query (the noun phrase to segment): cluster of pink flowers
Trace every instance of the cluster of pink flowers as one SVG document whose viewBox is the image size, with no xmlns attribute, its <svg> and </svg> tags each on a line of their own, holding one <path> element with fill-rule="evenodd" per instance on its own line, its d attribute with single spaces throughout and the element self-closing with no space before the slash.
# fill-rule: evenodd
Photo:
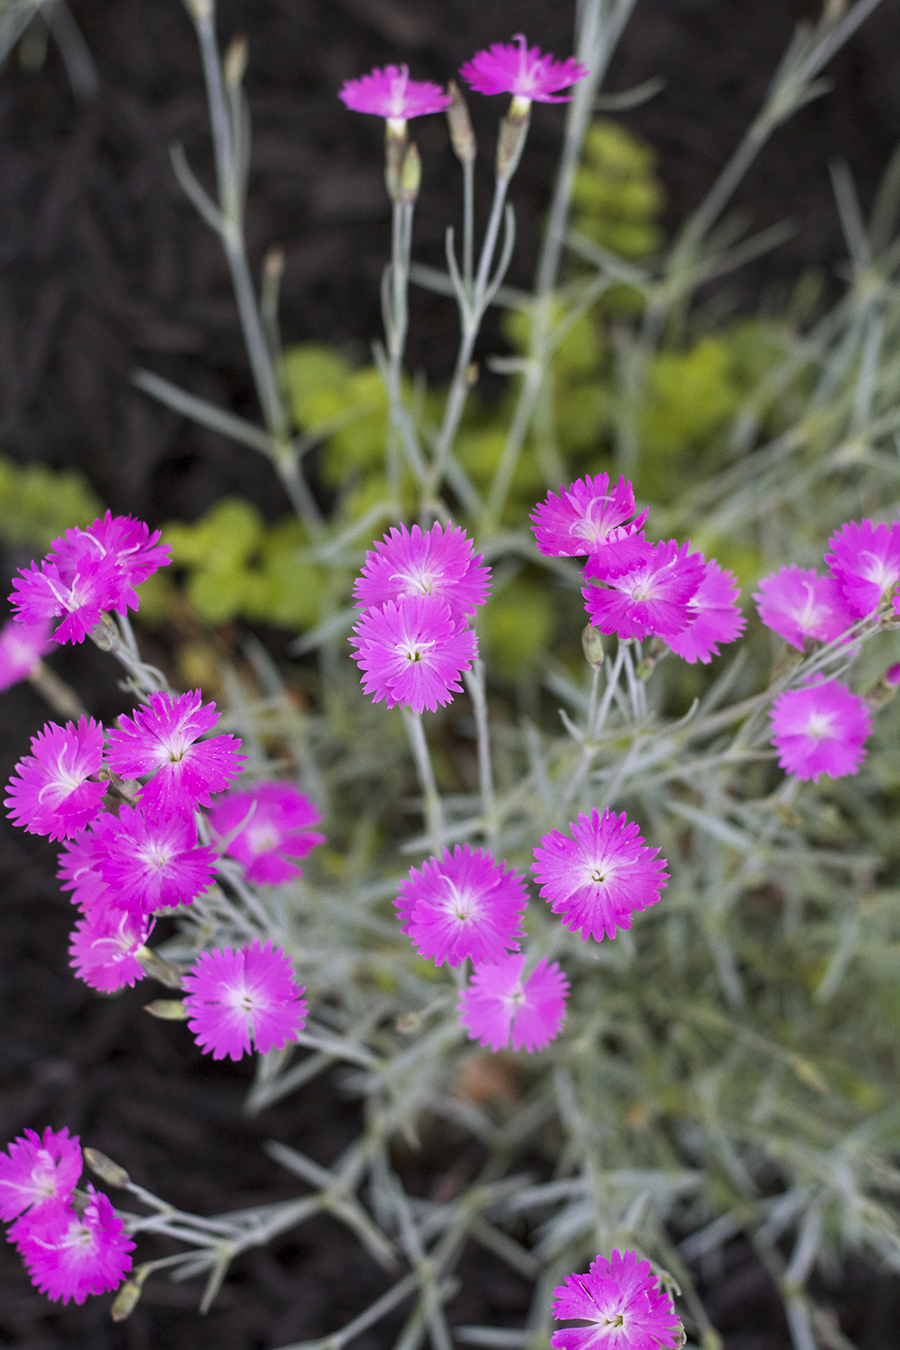
<svg viewBox="0 0 900 1350">
<path fill-rule="evenodd" d="M 41 1137 L 31 1129 L 11 1143 L 7 1151 L 0 1153 L 0 1219 L 12 1222 L 7 1239 L 17 1247 L 34 1285 L 53 1301 L 83 1303 L 88 1296 L 116 1288 L 131 1268 L 134 1243 L 127 1235 L 108 1198 L 89 1183 L 85 1192 L 75 1192 L 83 1168 L 79 1138 L 47 1128 Z"/>
<path fill-rule="evenodd" d="M 529 46 L 521 33 L 508 44 L 497 43 L 478 53 L 460 69 L 460 76 L 477 92 L 484 95 L 507 93 L 524 103 L 568 101 L 571 96 L 557 93 L 584 79 L 588 70 L 573 58 L 562 61 Z M 433 82 L 410 80 L 408 66 L 389 65 L 356 79 L 346 81 L 338 95 L 350 110 L 379 116 L 391 122 L 402 123 L 414 117 L 444 111 L 451 102 L 451 97 Z"/>
<path fill-rule="evenodd" d="M 643 533 L 648 511 L 637 514 L 632 484 L 621 477 L 616 485 L 604 474 L 588 476 L 549 494 L 531 513 L 538 548 L 547 556 L 568 557 L 586 556 L 583 575 L 588 584 L 582 591 L 591 621 L 603 634 L 617 634 L 622 641 L 657 636 L 688 663 L 709 663 L 719 652 L 719 644 L 734 641 L 746 626 L 735 601 L 740 592 L 733 574 L 674 540 L 649 543 Z"/>
<path fill-rule="evenodd" d="M 564 1018 L 568 981 L 557 964 L 540 958 L 526 977 L 527 957 L 519 952 L 527 894 L 523 878 L 486 852 L 465 844 L 412 868 L 394 903 L 405 932 L 420 955 L 454 967 L 471 957 L 475 970 L 458 1003 L 459 1018 L 471 1038 L 495 1051 L 507 1046 L 530 1051 L 542 1049 L 558 1034 Z M 561 916 L 564 927 L 599 942 L 631 926 L 633 912 L 655 903 L 668 878 L 664 860 L 642 842 L 637 825 L 610 811 L 594 812 L 570 825 L 571 837 L 554 829 L 542 838 L 532 869 L 552 912 Z"/>
<path fill-rule="evenodd" d="M 368 553 L 354 589 L 358 608 L 364 611 L 349 640 L 356 649 L 352 655 L 362 669 L 363 691 L 390 707 L 401 704 L 418 713 L 447 705 L 461 688 L 460 677 L 477 658 L 477 640 L 469 622 L 490 591 L 490 572 L 461 528 L 435 523 L 430 530 L 422 531 L 418 525 L 393 527 Z"/>
<path fill-rule="evenodd" d="M 76 527 L 66 531 L 64 536 L 54 541 L 45 560 L 20 571 L 13 583 L 12 603 L 16 618 L 26 625 L 36 625 L 63 617 L 53 636 L 57 642 L 82 642 L 106 612 L 115 611 L 124 616 L 139 605 L 135 588 L 160 567 L 169 564 L 170 545 L 159 545 L 160 531 L 151 534 L 146 524 L 130 517 L 113 517 L 109 511 L 85 530 Z"/>
<path fill-rule="evenodd" d="M 824 560 L 830 570 L 825 573 L 790 565 L 762 578 L 754 596 L 761 621 L 801 652 L 810 642 L 830 643 L 841 637 L 859 621 L 876 614 L 889 601 L 894 613 L 900 615 L 900 596 L 896 593 L 900 576 L 900 521 L 876 524 L 866 519 L 842 525 L 830 539 Z M 824 774 L 834 778 L 857 773 L 864 757 L 864 745 L 873 724 L 866 702 L 840 681 L 817 678 L 799 688 L 786 691 L 776 698 L 771 712 L 772 742 L 779 753 L 779 765 L 795 777 L 811 781 Z"/>
<path fill-rule="evenodd" d="M 576 1320 L 583 1325 L 557 1330 L 550 1339 L 553 1350 L 641 1350 L 672 1350 L 683 1342 L 683 1333 L 670 1296 L 659 1290 L 657 1280 L 652 1274 L 649 1261 L 639 1259 L 634 1251 L 619 1252 L 614 1249 L 608 1260 L 598 1255 L 585 1274 L 572 1273 L 554 1291 L 553 1315 L 559 1320 Z"/>
</svg>

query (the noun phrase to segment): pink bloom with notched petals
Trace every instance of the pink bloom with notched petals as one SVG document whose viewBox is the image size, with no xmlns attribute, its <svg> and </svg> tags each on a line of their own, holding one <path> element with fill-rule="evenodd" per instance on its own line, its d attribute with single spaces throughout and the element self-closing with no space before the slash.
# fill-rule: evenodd
<svg viewBox="0 0 900 1350">
<path fill-rule="evenodd" d="M 210 884 L 216 865 L 216 854 L 212 848 L 197 845 L 197 827 L 192 818 L 179 814 L 163 817 L 151 817 L 141 809 L 121 806 L 118 818 L 107 814 L 93 831 L 94 867 L 109 890 L 114 905 L 139 917 L 163 908 L 189 903 Z"/>
<path fill-rule="evenodd" d="M 510 951 L 518 951 L 522 933 L 521 920 L 528 900 L 523 878 L 484 850 L 457 845 L 452 854 L 446 847 L 440 859 L 432 857 L 419 870 L 413 867 L 408 878 L 402 882 L 395 904 L 404 931 L 421 957 L 433 957 L 438 967 L 446 960 L 450 966 L 457 966 L 468 956 L 478 965 L 500 961 Z"/>
<path fill-rule="evenodd" d="M 275 949 L 269 939 L 263 945 L 255 938 L 250 945 L 234 953 L 230 947 L 203 954 L 182 983 L 189 992 L 183 1003 L 190 1015 L 188 1025 L 201 1049 L 219 1060 L 227 1054 L 234 1061 L 254 1047 L 260 1053 L 283 1048 L 304 1026 L 307 1010 L 303 987 L 296 984 L 291 963 L 282 947 Z"/>
<path fill-rule="evenodd" d="M 818 574 L 815 569 L 803 569 L 791 564 L 759 580 L 759 590 L 754 596 L 761 622 L 802 652 L 806 638 L 829 643 L 852 625 L 858 614 L 847 599 L 839 581 L 833 577 Z"/>
<path fill-rule="evenodd" d="M 9 1238 L 18 1248 L 31 1279 L 37 1288 L 53 1301 L 83 1303 L 88 1295 L 102 1293 L 117 1287 L 132 1265 L 133 1240 L 125 1234 L 122 1220 L 116 1216 L 108 1198 L 89 1183 L 87 1187 L 88 1201 L 81 1216 L 70 1206 L 56 1206 L 45 1212 L 23 1216 L 10 1229 Z"/>
<path fill-rule="evenodd" d="M 81 1176 L 83 1165 L 79 1137 L 70 1137 L 66 1128 L 58 1132 L 46 1127 L 42 1136 L 27 1128 L 24 1135 L 11 1142 L 5 1152 L 0 1152 L 0 1219 L 8 1221 L 30 1209 L 32 1213 L 67 1202 Z"/>
<path fill-rule="evenodd" d="M 409 531 L 404 524 L 391 529 L 368 553 L 354 588 L 358 608 L 380 607 L 415 595 L 434 595 L 446 603 L 455 622 L 474 616 L 478 607 L 485 602 L 490 590 L 490 569 L 483 564 L 483 555 L 473 556 L 473 544 L 460 527 L 444 526 L 436 522 L 430 530 L 423 531 L 415 524 Z"/>
<path fill-rule="evenodd" d="M 30 675 L 45 654 L 54 647 L 49 618 L 33 623 L 24 623 L 15 619 L 8 621 L 0 632 L 0 692 Z"/>
<path fill-rule="evenodd" d="M 705 576 L 705 562 L 701 554 L 691 554 L 689 542 L 680 547 L 675 540 L 654 544 L 626 539 L 621 547 L 628 552 L 626 564 L 615 542 L 589 556 L 584 571 L 585 578 L 595 577 L 607 583 L 605 587 L 587 586 L 582 591 L 588 613 L 593 624 L 606 634 L 616 633 L 624 640 L 654 635 L 668 640 L 687 627 L 692 618 L 689 604 Z"/>
<path fill-rule="evenodd" d="M 117 593 L 112 607 L 124 615 L 129 608 L 138 609 L 139 599 L 134 588 L 162 566 L 170 565 L 171 544 L 158 545 L 161 531 L 152 533 L 144 522 L 128 516 L 113 516 L 109 509 L 104 516 L 97 519 L 86 530 L 74 526 L 52 544 L 48 561 L 56 565 L 63 574 L 74 574 L 87 562 L 108 558 L 114 563 L 118 580 Z"/>
<path fill-rule="evenodd" d="M 854 617 L 863 617 L 876 611 L 883 597 L 893 591 L 900 577 L 900 521 L 875 525 L 868 518 L 862 521 L 844 524 L 828 541 L 831 552 L 825 554 L 825 560 L 841 587 Z"/>
<path fill-rule="evenodd" d="M 561 61 L 548 54 L 542 54 L 538 47 L 529 48 L 524 35 L 516 34 L 510 44 L 496 43 L 479 52 L 460 69 L 460 75 L 476 92 L 486 95 L 505 93 L 527 100 L 552 103 L 570 101 L 572 95 L 559 95 L 557 91 L 571 86 L 587 76 L 589 71 L 574 58 Z"/>
<path fill-rule="evenodd" d="M 367 75 L 345 82 L 338 94 L 345 106 L 354 111 L 381 116 L 386 119 L 404 121 L 415 117 L 444 111 L 452 100 L 438 85 L 430 81 L 410 80 L 408 65 L 390 65 L 374 69 Z"/>
<path fill-rule="evenodd" d="M 93 833 L 89 828 L 81 835 L 64 843 L 59 855 L 60 866 L 57 873 L 62 889 L 72 891 L 71 901 L 78 906 L 87 917 L 99 908 L 113 905 L 113 899 L 98 869 Z"/>
<path fill-rule="evenodd" d="M 618 483 L 611 487 L 608 475 L 604 473 L 594 477 L 588 476 L 560 489 L 559 496 L 550 491 L 543 502 L 537 504 L 530 516 L 539 550 L 547 556 L 579 556 L 592 553 L 620 538 L 634 534 L 642 528 L 648 513 L 646 509 L 635 518 L 635 502 L 632 484 L 621 476 Z"/>
<path fill-rule="evenodd" d="M 531 1052 L 543 1049 L 557 1036 L 563 1023 L 569 982 L 557 964 L 541 958 L 527 977 L 523 979 L 525 954 L 509 956 L 494 964 L 477 966 L 457 1005 L 461 1024 L 467 1028 L 470 1038 L 496 1052 L 512 1044 L 512 1049 Z"/>
<path fill-rule="evenodd" d="M 163 693 L 150 694 L 147 705 L 138 706 L 132 717 L 119 715 L 119 728 L 109 732 L 108 761 L 112 769 L 126 778 L 139 778 L 149 774 L 153 775 L 140 794 L 141 807 L 155 814 L 165 815 L 177 812 L 191 815 L 198 805 L 211 806 L 211 795 L 225 789 L 242 771 L 245 757 L 238 754 L 241 739 L 231 735 L 221 735 L 201 741 L 200 737 L 216 726 L 219 720 L 214 703 L 203 704 L 201 692 L 197 690 L 179 696 Z"/>
<path fill-rule="evenodd" d="M 864 743 L 872 729 L 872 718 L 863 698 L 852 693 L 847 686 L 835 680 L 825 681 L 819 680 L 800 688 L 786 691 L 775 699 L 770 715 L 773 730 L 772 743 L 779 752 L 779 766 L 802 780 L 813 780 L 823 773 L 833 778 L 856 774 L 865 755 Z"/>
<path fill-rule="evenodd" d="M 223 841 L 236 830 L 223 851 L 243 863 L 248 881 L 263 884 L 278 884 L 303 875 L 297 862 L 326 840 L 326 836 L 310 828 L 321 821 L 320 809 L 292 784 L 267 782 L 247 791 L 230 793 L 215 803 L 211 812 L 210 821 L 214 836 Z"/>
<path fill-rule="evenodd" d="M 589 1324 L 557 1330 L 550 1339 L 553 1350 L 673 1350 L 679 1343 L 681 1325 L 669 1295 L 660 1291 L 649 1262 L 640 1260 L 634 1251 L 619 1252 L 613 1249 L 609 1261 L 598 1255 L 585 1274 L 574 1273 L 555 1289 L 554 1318 L 561 1320 L 573 1319 Z"/>
<path fill-rule="evenodd" d="M 32 755 L 23 757 L 16 765 L 18 775 L 10 779 L 5 805 L 13 821 L 30 833 L 45 835 L 54 840 L 72 838 L 98 816 L 108 784 L 91 781 L 91 776 L 102 768 L 104 735 L 102 725 L 84 716 L 77 723 L 68 722 L 64 728 L 50 721 L 31 741 Z"/>
<path fill-rule="evenodd" d="M 671 650 L 690 664 L 700 662 L 706 664 L 719 654 L 719 645 L 733 641 L 743 632 L 746 623 L 736 603 L 740 590 L 734 574 L 723 569 L 714 558 L 705 563 L 705 574 L 696 592 L 688 602 L 689 621 L 686 627 L 667 640 Z"/>
<path fill-rule="evenodd" d="M 145 944 L 152 924 L 147 918 L 136 916 L 122 909 L 108 908 L 76 922 L 70 945 L 70 964 L 79 978 L 92 988 L 105 993 L 112 993 L 124 987 L 131 987 L 146 974 L 137 954 Z"/>
<path fill-rule="evenodd" d="M 116 562 L 109 556 L 81 556 L 75 568 L 59 567 L 47 558 L 39 565 L 32 563 L 28 569 L 21 569 L 12 582 L 13 592 L 9 597 L 18 621 L 31 624 L 66 615 L 52 636 L 59 644 L 69 641 L 81 643 L 98 623 L 105 612 L 118 607 L 121 586 Z"/>
<path fill-rule="evenodd" d="M 636 823 L 628 822 L 625 814 L 606 809 L 601 816 L 595 808 L 589 816 L 580 813 L 577 822 L 569 825 L 572 837 L 554 829 L 542 837 L 541 846 L 534 849 L 535 862 L 532 866 L 542 897 L 551 903 L 552 912 L 561 916 L 563 925 L 586 940 L 589 935 L 598 941 L 616 936 L 616 928 L 630 929 L 633 913 L 657 902 L 667 882 L 666 860 L 657 856 L 659 850 L 645 846 Z"/>
<path fill-rule="evenodd" d="M 366 609 L 349 640 L 358 648 L 352 655 L 361 668 L 363 689 L 376 703 L 384 699 L 388 707 L 403 704 L 417 713 L 449 704 L 454 693 L 461 691 L 460 674 L 471 667 L 477 656 L 477 640 L 471 629 L 454 621 L 449 606 L 436 595 L 416 595 L 382 607 Z"/>
</svg>

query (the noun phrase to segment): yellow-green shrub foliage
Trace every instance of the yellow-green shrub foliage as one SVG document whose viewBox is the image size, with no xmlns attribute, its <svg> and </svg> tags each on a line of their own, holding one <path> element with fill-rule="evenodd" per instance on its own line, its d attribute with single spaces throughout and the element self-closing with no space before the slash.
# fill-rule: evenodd
<svg viewBox="0 0 900 1350">
<path fill-rule="evenodd" d="M 6 458 L 0 458 L 0 538 L 11 544 L 31 544 L 43 551 L 68 528 L 88 525 L 103 512 L 103 507 L 82 475 L 72 470 L 54 471 L 42 465 L 34 464 L 21 466 Z"/>
<path fill-rule="evenodd" d="M 656 155 L 651 147 L 634 136 L 620 124 L 607 119 L 596 119 L 586 133 L 582 163 L 577 172 L 572 196 L 574 228 L 609 251 L 626 259 L 639 259 L 655 253 L 663 243 L 659 220 L 665 204 L 665 192 L 656 175 Z"/>
</svg>

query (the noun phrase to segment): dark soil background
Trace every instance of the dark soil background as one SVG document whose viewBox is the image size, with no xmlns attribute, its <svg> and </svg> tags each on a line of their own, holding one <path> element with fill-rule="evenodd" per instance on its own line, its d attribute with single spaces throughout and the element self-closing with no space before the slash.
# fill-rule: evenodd
<svg viewBox="0 0 900 1350">
<path fill-rule="evenodd" d="M 245 493 L 273 519 L 288 507 L 264 462 L 169 413 L 132 388 L 128 371 L 143 364 L 251 417 L 256 415 L 223 257 L 175 184 L 166 147 L 180 140 L 200 177 L 209 182 L 210 154 L 199 61 L 188 20 L 176 0 L 71 0 L 99 71 L 100 98 L 77 105 L 53 45 L 41 69 L 25 70 L 15 53 L 0 79 L 0 454 L 83 470 L 107 505 L 148 519 L 194 518 L 227 491 Z M 261 1141 L 277 1137 L 328 1164 L 355 1134 L 359 1111 L 334 1082 L 321 1081 L 255 1120 L 240 1114 L 249 1069 L 213 1064 L 196 1052 L 184 1030 L 142 1015 L 143 988 L 106 1000 L 71 978 L 65 958 L 71 911 L 54 882 L 54 850 L 4 823 L 0 832 L 0 1143 L 28 1126 L 65 1125 L 128 1166 L 137 1180 L 188 1209 L 209 1213 L 296 1194 L 300 1188 L 261 1153 Z M 336 340 L 363 355 L 379 329 L 378 282 L 388 243 L 389 217 L 381 173 L 381 123 L 346 112 L 334 95 L 343 80 L 390 61 L 408 61 L 414 76 L 444 81 L 476 48 L 519 32 L 561 56 L 570 53 L 573 3 L 499 0 L 228 0 L 220 6 L 219 35 L 250 38 L 248 88 L 255 130 L 248 224 L 254 261 L 273 243 L 286 248 L 282 325 L 286 340 Z M 108 1321 L 109 1296 L 61 1311 L 33 1291 L 12 1251 L 0 1252 L 0 1344 L 31 1350 L 265 1350 L 336 1330 L 385 1289 L 385 1278 L 339 1226 L 323 1219 L 239 1262 L 209 1317 L 198 1317 L 195 1287 L 152 1282 L 131 1321 L 115 1329 Z M 639 0 L 606 86 L 621 91 L 657 75 L 667 82 L 662 94 L 622 119 L 658 148 L 672 229 L 699 200 L 754 113 L 797 19 L 814 16 L 816 5 L 795 0 Z M 730 303 L 745 311 L 776 301 L 811 266 L 832 286 L 839 284 L 844 249 L 829 183 L 828 162 L 848 160 L 866 208 L 900 133 L 900 4 L 885 0 L 828 71 L 835 89 L 776 133 L 735 202 L 753 229 L 789 217 L 797 228 L 792 240 L 729 285 Z M 773 1286 L 746 1247 L 735 1242 L 705 1292 L 728 1350 L 779 1350 L 790 1343 Z M 562 128 L 563 110 L 537 106 L 528 151 L 512 188 L 520 233 L 512 280 L 529 284 Z M 819 1291 L 859 1350 L 900 1347 L 898 1284 L 853 1265 L 839 1287 Z M 414 245 L 419 259 L 440 262 L 443 233 L 458 211 L 458 174 L 440 118 L 416 124 L 425 167 Z M 450 1309 L 452 1322 L 520 1326 L 530 1295 L 525 1283 L 478 1251 L 463 1260 L 463 1287 Z M 411 362 L 439 381 L 454 360 L 455 314 L 446 302 L 418 293 L 413 304 Z M 61 652 L 53 662 L 79 689 L 93 714 L 111 719 L 121 707 L 114 673 L 93 649 Z M 47 714 L 30 688 L 17 687 L 0 698 L 3 779 Z M 456 1141 L 442 1138 L 415 1165 L 423 1192 L 436 1191 Z M 490 146 L 500 100 L 471 100 L 483 146 Z M 392 1345 L 397 1318 L 355 1341 L 360 1350 Z M 490 190 L 490 151 L 482 156 L 482 201 Z M 4 576 L 25 560 L 5 552 Z"/>
</svg>

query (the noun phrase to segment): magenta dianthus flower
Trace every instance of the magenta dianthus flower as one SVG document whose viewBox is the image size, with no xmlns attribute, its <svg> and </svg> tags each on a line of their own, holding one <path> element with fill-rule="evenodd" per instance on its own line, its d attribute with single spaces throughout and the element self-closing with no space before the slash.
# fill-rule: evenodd
<svg viewBox="0 0 900 1350">
<path fill-rule="evenodd" d="M 66 1127 L 57 1133 L 48 1127 L 40 1137 L 34 1130 L 26 1129 L 24 1135 L 11 1142 L 6 1152 L 0 1152 L 0 1219 L 8 1221 L 30 1209 L 32 1213 L 67 1202 L 80 1178 L 83 1164 L 78 1136 L 70 1138 Z"/>
<path fill-rule="evenodd" d="M 472 555 L 473 544 L 460 527 L 444 526 L 436 522 L 430 530 L 423 531 L 415 524 L 410 531 L 403 524 L 390 530 L 368 553 L 354 588 L 358 608 L 382 607 L 389 602 L 399 602 L 408 597 L 419 595 L 435 595 L 447 604 L 455 622 L 474 615 L 478 606 L 484 603 L 490 590 L 490 570 L 483 564 L 483 555 Z"/>
<path fill-rule="evenodd" d="M 345 82 L 338 95 L 348 109 L 380 116 L 391 121 L 405 121 L 415 117 L 444 111 L 452 100 L 435 82 L 410 80 L 408 66 L 389 65 L 382 69 L 376 67 L 369 74 Z"/>
<path fill-rule="evenodd" d="M 628 523 L 635 512 L 635 502 L 632 484 L 620 476 L 619 483 L 611 487 L 608 475 L 604 473 L 594 477 L 588 476 L 560 489 L 559 496 L 551 491 L 543 502 L 537 504 L 530 515 L 538 547 L 546 556 L 578 556 L 591 553 L 620 538 L 634 534 L 642 528 L 648 513 L 646 509 Z"/>
<path fill-rule="evenodd" d="M 542 837 L 540 847 L 535 847 L 533 869 L 542 897 L 551 903 L 552 912 L 561 916 L 564 928 L 599 941 L 616 936 L 616 928 L 630 929 L 633 913 L 657 902 L 667 882 L 666 860 L 657 856 L 659 850 L 645 845 L 635 822 L 628 822 L 624 812 L 618 815 L 608 808 L 602 815 L 594 808 L 589 816 L 580 813 L 577 823 L 570 823 L 572 838 L 554 829 Z"/>
<path fill-rule="evenodd" d="M 117 593 L 112 608 L 125 615 L 128 608 L 137 609 L 139 601 L 134 589 L 162 566 L 170 565 L 171 544 L 158 545 L 161 531 L 157 530 L 151 535 L 149 528 L 144 522 L 128 516 L 113 517 L 109 509 L 104 516 L 97 519 L 87 529 L 71 528 L 52 544 L 48 560 L 56 565 L 63 574 L 75 574 L 85 562 L 106 558 L 113 562 L 118 579 Z"/>
<path fill-rule="evenodd" d="M 62 889 L 72 891 L 72 902 L 79 906 L 87 917 L 99 907 L 113 905 L 113 899 L 98 870 L 93 833 L 88 829 L 81 835 L 64 843 L 59 856 L 60 866 L 56 876 L 60 879 Z"/>
<path fill-rule="evenodd" d="M 141 790 L 140 799 L 143 808 L 156 814 L 167 815 L 175 812 L 192 814 L 198 805 L 211 806 L 211 794 L 221 792 L 242 772 L 245 757 L 238 754 L 241 743 L 234 735 L 221 735 L 200 741 L 220 720 L 213 703 L 203 704 L 201 692 L 196 690 L 180 696 L 163 693 L 151 694 L 147 704 L 137 708 L 132 716 L 119 715 L 120 728 L 109 733 L 108 761 L 112 769 L 126 778 L 137 778 L 150 774 L 154 775 Z"/>
<path fill-rule="evenodd" d="M 690 664 L 699 661 L 706 664 L 719 654 L 719 645 L 733 641 L 743 632 L 746 623 L 736 603 L 740 590 L 734 574 L 721 568 L 716 559 L 711 559 L 705 563 L 705 574 L 697 590 L 688 602 L 689 621 L 686 627 L 667 640 L 672 651 Z"/>
<path fill-rule="evenodd" d="M 514 1050 L 524 1049 L 531 1052 L 543 1049 L 557 1036 L 563 1023 L 569 982 L 557 964 L 541 957 L 528 977 L 522 979 L 526 956 L 513 954 L 494 964 L 477 966 L 457 1005 L 461 1024 L 467 1028 L 470 1038 L 496 1052 L 511 1045 Z"/>
<path fill-rule="evenodd" d="M 238 829 L 223 851 L 243 864 L 248 880 L 262 884 L 278 884 L 303 875 L 297 862 L 326 840 L 326 836 L 310 828 L 321 821 L 320 809 L 292 784 L 267 781 L 248 791 L 231 793 L 214 804 L 210 818 L 213 834 L 222 840 Z"/>
<path fill-rule="evenodd" d="M 497 863 L 491 854 L 468 845 L 457 845 L 452 854 L 446 847 L 440 859 L 432 857 L 419 870 L 413 867 L 408 878 L 401 883 L 400 893 L 394 903 L 414 948 L 424 957 L 433 957 L 438 967 L 446 960 L 450 966 L 457 966 L 468 956 L 479 966 L 499 961 L 510 951 L 518 951 L 522 933 L 521 920 L 528 900 L 523 878 L 503 863 Z"/>
<path fill-rule="evenodd" d="M 146 974 L 137 954 L 143 948 L 152 925 L 148 919 L 118 908 L 110 908 L 95 913 L 76 923 L 69 949 L 71 958 L 70 963 L 79 977 L 91 987 L 105 993 L 112 993 L 124 987 L 131 987 Z"/>
<path fill-rule="evenodd" d="M 0 690 L 4 690 L 30 675 L 42 658 L 54 646 L 48 617 L 33 623 L 25 623 L 15 619 L 8 621 L 0 632 Z"/>
<path fill-rule="evenodd" d="M 584 577 L 595 577 L 607 583 L 606 587 L 586 586 L 582 591 L 592 623 L 607 635 L 615 633 L 624 640 L 656 635 L 667 641 L 687 627 L 692 618 L 688 606 L 705 576 L 705 562 L 701 554 L 691 554 L 689 542 L 680 547 L 675 540 L 653 544 L 626 539 L 621 547 L 614 543 L 593 553 L 585 564 Z"/>
<path fill-rule="evenodd" d="M 569 101 L 572 95 L 559 95 L 558 91 L 577 83 L 588 75 L 588 70 L 573 57 L 560 62 L 550 54 L 542 54 L 538 47 L 529 48 L 524 35 L 516 34 L 511 44 L 497 43 L 477 53 L 460 70 L 460 74 L 475 91 L 484 95 L 509 93 L 518 98 L 549 103 Z"/>
<path fill-rule="evenodd" d="M 282 947 L 273 950 L 271 939 L 261 946 L 258 938 L 248 946 L 234 953 L 230 947 L 202 954 L 194 968 L 184 979 L 184 986 L 189 992 L 183 1003 L 190 1015 L 188 1025 L 201 1049 L 219 1060 L 227 1054 L 233 1061 L 239 1059 L 253 1047 L 260 1053 L 283 1048 L 304 1026 L 307 1009 L 303 987 L 296 984 L 291 963 Z"/>
<path fill-rule="evenodd" d="M 773 729 L 772 743 L 779 752 L 779 764 L 785 771 L 805 780 L 816 779 L 822 772 L 833 778 L 856 774 L 864 757 L 864 743 L 872 728 L 872 718 L 863 698 L 853 694 L 847 686 L 835 680 L 825 681 L 819 680 L 802 687 L 784 692 L 775 699 L 770 715 Z"/>
<path fill-rule="evenodd" d="M 17 620 L 30 624 L 66 615 L 53 634 L 55 642 L 81 642 L 99 622 L 104 612 L 116 608 L 120 589 L 118 568 L 111 557 L 92 556 L 80 558 L 75 569 L 62 569 L 46 558 L 39 566 L 33 562 L 28 569 L 20 569 L 18 577 L 12 579 L 13 593 L 9 597 Z"/>
<path fill-rule="evenodd" d="M 815 569 L 803 569 L 791 564 L 759 580 L 759 591 L 753 595 L 762 622 L 793 646 L 802 651 L 807 638 L 828 643 L 850 627 L 857 615 L 844 593 L 842 586 L 834 577 L 817 574 Z"/>
<path fill-rule="evenodd" d="M 31 741 L 32 755 L 26 756 L 17 763 L 18 776 L 11 778 L 5 805 L 13 821 L 30 833 L 45 835 L 52 840 L 71 838 L 98 816 L 108 783 L 90 780 L 102 767 L 104 735 L 102 725 L 83 716 L 77 723 L 68 722 L 64 728 L 50 721 Z"/>
<path fill-rule="evenodd" d="M 840 584 L 854 617 L 863 617 L 876 611 L 884 595 L 892 593 L 900 577 L 900 521 L 875 525 L 868 519 L 843 525 L 828 541 L 831 552 L 825 554 L 825 561 Z"/>
<path fill-rule="evenodd" d="M 189 903 L 210 884 L 216 865 L 216 854 L 212 848 L 197 845 L 197 827 L 192 818 L 179 814 L 151 818 L 141 809 L 122 806 L 118 818 L 109 814 L 100 821 L 94 832 L 92 847 L 95 860 L 94 867 L 112 894 L 115 905 L 139 917 L 162 908 Z"/>
<path fill-rule="evenodd" d="M 633 1250 L 621 1254 L 614 1248 L 609 1261 L 598 1255 L 586 1273 L 567 1276 L 563 1284 L 555 1289 L 554 1317 L 561 1320 L 574 1319 L 589 1324 L 555 1331 L 550 1345 L 557 1350 L 672 1350 L 679 1343 L 680 1323 L 668 1294 L 660 1291 L 648 1261 L 640 1261 Z"/>
<path fill-rule="evenodd" d="M 131 1252 L 136 1244 L 125 1234 L 122 1220 L 116 1216 L 108 1198 L 88 1183 L 88 1201 L 81 1216 L 70 1206 L 55 1206 L 45 1211 L 22 1216 L 11 1228 L 9 1238 L 18 1248 L 35 1287 L 55 1301 L 83 1303 L 88 1295 L 99 1294 L 117 1287 L 132 1265 Z"/>
<path fill-rule="evenodd" d="M 453 693 L 461 691 L 460 674 L 470 669 L 477 655 L 477 643 L 474 631 L 454 621 L 448 605 L 436 595 L 414 595 L 395 603 L 367 609 L 355 627 L 350 640 L 358 649 L 353 655 L 363 673 L 363 689 L 376 703 L 384 699 L 389 708 L 401 703 L 418 713 L 451 703 Z"/>
</svg>

